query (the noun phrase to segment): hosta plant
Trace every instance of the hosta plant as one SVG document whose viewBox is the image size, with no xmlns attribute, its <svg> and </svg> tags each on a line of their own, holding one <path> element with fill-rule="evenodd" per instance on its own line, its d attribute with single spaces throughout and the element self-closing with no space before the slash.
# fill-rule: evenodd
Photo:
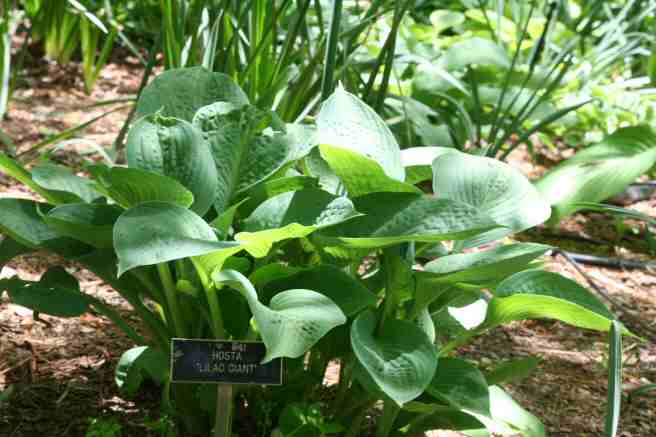
<svg viewBox="0 0 656 437">
<path fill-rule="evenodd" d="M 504 163 L 443 148 L 418 148 L 401 151 L 386 125 L 370 108 L 341 88 L 324 102 L 312 125 L 285 125 L 274 113 L 251 106 L 244 94 L 227 76 L 196 68 L 167 71 L 145 89 L 137 107 L 139 116 L 127 138 L 127 167 L 88 166 L 84 177 L 55 164 L 41 164 L 28 171 L 5 156 L 0 156 L 2 170 L 34 190 L 42 200 L 1 199 L 2 262 L 29 251 L 45 249 L 79 263 L 103 279 L 129 302 L 148 334 L 143 336 L 110 307 L 80 290 L 77 281 L 61 267 L 51 268 L 36 283 L 10 277 L 0 283 L 13 302 L 45 314 L 72 318 L 92 309 L 107 316 L 129 335 L 136 347 L 122 354 L 115 380 L 126 395 L 136 393 L 145 378 L 161 384 L 163 405 L 187 435 L 206 434 L 212 426 L 216 393 L 209 385 L 171 384 L 167 377 L 171 337 L 262 340 L 266 346 L 266 360 L 285 357 L 285 385 L 278 387 L 239 386 L 228 401 L 234 408 L 234 430 L 243 435 L 359 435 L 366 414 L 377 408 L 376 436 L 413 435 L 434 428 L 452 428 L 474 435 L 544 435 L 542 424 L 513 401 L 499 385 L 534 368 L 536 360 L 506 361 L 487 374 L 453 353 L 473 337 L 507 322 L 529 318 L 554 318 L 582 328 L 607 331 L 615 317 L 590 293 L 567 278 L 540 269 L 539 257 L 551 248 L 543 245 L 511 242 L 507 236 L 546 221 L 550 207 L 520 173 Z M 329 366 L 339 382 L 329 390 L 322 385 Z"/>
</svg>

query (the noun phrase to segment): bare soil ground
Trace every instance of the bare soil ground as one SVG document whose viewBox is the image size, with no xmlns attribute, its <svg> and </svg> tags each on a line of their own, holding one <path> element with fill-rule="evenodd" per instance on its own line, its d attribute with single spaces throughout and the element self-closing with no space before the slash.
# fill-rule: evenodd
<svg viewBox="0 0 656 437">
<path fill-rule="evenodd" d="M 122 399 L 113 380 L 114 367 L 122 352 L 132 346 L 131 342 L 102 316 L 90 314 L 80 318 L 64 319 L 41 316 L 42 321 L 35 321 L 30 311 L 10 303 L 4 295 L 0 300 L 0 392 L 12 386 L 13 394 L 10 401 L 0 405 L 0 436 L 83 436 L 91 418 L 115 419 L 121 424 L 124 436 L 145 436 L 151 433 L 145 424 L 148 418 L 157 417 L 158 389 L 147 389 L 136 399 Z M 597 436 L 602 434 L 607 384 L 604 364 L 607 352 L 606 336 L 547 321 L 529 321 L 510 325 L 493 331 L 460 350 L 461 356 L 479 360 L 490 369 L 501 360 L 522 356 L 537 356 L 543 359 L 538 371 L 524 381 L 506 386 L 515 398 L 544 422 L 550 436 Z M 91 107 L 92 103 L 135 95 L 139 84 L 142 68 L 129 61 L 107 65 L 92 96 L 85 96 L 77 69 L 67 70 L 45 63 L 33 67 L 10 105 L 10 117 L 0 123 L 0 129 L 15 141 L 21 152 L 46 137 L 99 115 L 111 107 Z M 656 383 L 656 280 L 653 271 L 618 269 L 583 266 L 588 276 L 607 292 L 612 301 L 609 305 L 631 329 L 648 341 L 625 340 L 624 393 L 643 384 Z M 532 231 L 518 236 L 520 240 L 545 242 L 575 252 L 644 260 L 651 258 L 637 223 L 638 234 L 618 235 L 611 219 L 599 214 L 577 214 L 560 225 L 560 229 Z M 38 279 L 48 266 L 63 265 L 80 280 L 82 289 L 116 308 L 128 319 L 130 307 L 114 292 L 90 273 L 71 263 L 42 253 L 18 257 L 3 269 L 2 275 L 16 274 L 25 279 Z M 55 161 L 78 164 L 84 159 L 98 159 L 92 155 L 82 158 L 78 154 L 88 149 L 88 139 L 104 147 L 111 145 L 128 113 L 124 110 L 104 118 L 77 136 L 86 141 L 72 141 L 51 156 Z M 624 402 L 619 434 L 628 437 L 656 436 L 656 395 Z M 521 149 L 512 155 L 511 162 L 532 177 L 540 175 L 551 163 L 547 158 L 534 164 Z M 586 285 L 586 279 L 561 257 L 545 258 L 548 269 L 560 272 Z M 0 197 L 35 197 L 31 193 L 0 173 Z M 656 197 L 630 206 L 656 217 Z M 588 240 L 544 237 L 565 231 Z M 558 159 L 559 152 L 548 152 L 547 157 Z M 438 432 L 439 437 L 459 434 Z M 602 239 L 603 244 L 589 242 Z"/>
</svg>

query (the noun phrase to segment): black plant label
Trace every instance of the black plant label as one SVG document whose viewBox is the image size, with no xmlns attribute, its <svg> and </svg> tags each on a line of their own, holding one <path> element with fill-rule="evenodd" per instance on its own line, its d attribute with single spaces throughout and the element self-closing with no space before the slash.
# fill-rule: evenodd
<svg viewBox="0 0 656 437">
<path fill-rule="evenodd" d="M 264 364 L 260 364 L 266 353 L 265 345 L 261 342 L 225 341 L 201 339 L 182 339 L 174 338 L 171 342 L 171 381 L 178 383 L 215 383 L 269 385 L 282 385 L 282 358 L 277 358 Z"/>
</svg>

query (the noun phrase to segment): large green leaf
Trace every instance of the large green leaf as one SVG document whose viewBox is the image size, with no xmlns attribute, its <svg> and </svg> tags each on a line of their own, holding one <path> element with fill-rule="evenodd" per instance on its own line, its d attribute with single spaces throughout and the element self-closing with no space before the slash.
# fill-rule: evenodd
<svg viewBox="0 0 656 437">
<path fill-rule="evenodd" d="M 491 412 L 491 419 L 482 415 L 476 414 L 472 414 L 485 425 L 486 429 L 462 431 L 467 437 L 493 437 L 500 436 L 515 437 L 519 435 L 526 437 L 546 437 L 546 432 L 544 426 L 539 419 L 524 409 L 502 389 L 497 386 L 490 386 L 489 389 Z"/>
<path fill-rule="evenodd" d="M 197 111 L 202 107 L 218 101 L 226 101 L 239 105 L 248 104 L 248 98 L 240 88 L 225 74 L 210 71 L 202 67 L 191 67 L 193 68 L 174 69 L 166 71 L 157 76 L 142 92 L 137 105 L 137 117 L 153 114 L 159 111 L 165 116 L 180 118 L 190 122 Z"/>
<path fill-rule="evenodd" d="M 270 273 L 271 277 L 264 289 L 264 295 L 273 295 L 284 290 L 304 287 L 318 292 L 330 298 L 342 311 L 348 317 L 352 316 L 367 307 L 375 306 L 378 298 L 358 280 L 337 267 L 326 265 L 321 265 L 305 269 L 301 269 L 279 265 L 280 270 Z"/>
<path fill-rule="evenodd" d="M 409 241 L 429 242 L 467 238 L 496 227 L 489 217 L 478 209 L 461 202 L 448 199 L 441 199 L 426 195 L 409 193 L 373 193 L 354 200 L 353 202 L 357 211 L 366 215 L 360 217 L 356 217 L 344 223 L 325 229 L 316 234 L 318 242 L 328 245 L 342 245 L 355 248 L 371 248 L 382 247 Z"/>
<path fill-rule="evenodd" d="M 286 164 L 295 159 L 294 139 L 286 134 L 284 126 L 273 112 L 260 110 L 253 106 L 244 106 L 223 102 L 219 102 L 201 109 L 194 118 L 193 122 L 202 132 L 209 145 L 216 164 L 218 179 L 218 188 L 214 207 L 221 212 L 231 203 L 235 196 L 253 187 L 276 173 Z"/>
<path fill-rule="evenodd" d="M 90 302 L 88 298 L 79 291 L 79 286 L 76 280 L 61 268 L 53 268 L 45 273 L 38 282 L 21 280 L 17 278 L 4 279 L 0 280 L 0 290 L 5 289 L 8 293 L 13 303 L 23 306 L 37 312 L 58 317 L 76 317 L 86 312 Z"/>
<path fill-rule="evenodd" d="M 169 369 L 167 357 L 162 351 L 146 346 L 140 346 L 128 350 L 123 353 L 117 365 L 115 373 L 115 381 L 120 391 L 127 396 L 132 396 L 136 395 L 140 386 L 145 378 L 149 378 L 160 384 L 164 384 L 168 377 L 168 373 Z"/>
<path fill-rule="evenodd" d="M 376 336 L 377 319 L 373 311 L 365 311 L 356 318 L 351 327 L 351 341 L 354 353 L 359 363 L 368 376 L 373 380 L 378 388 L 394 401 L 401 405 L 414 399 L 423 393 L 430 383 L 434 375 L 438 364 L 436 349 L 424 331 L 411 322 L 393 319 L 386 320 L 382 330 Z"/>
<path fill-rule="evenodd" d="M 297 191 L 288 192 L 272 197 L 263 203 L 246 219 L 242 223 L 242 229 L 249 232 L 253 232 L 284 227 L 289 224 L 296 223 L 309 228 L 316 229 L 337 224 L 359 215 L 349 198 L 336 196 L 318 189 L 306 189 Z"/>
<path fill-rule="evenodd" d="M 92 246 L 100 248 L 110 248 L 113 244 L 113 226 L 116 221 L 122 212 L 118 207 L 102 204 L 75 203 L 58 206 L 52 209 L 48 213 L 43 219 L 47 224 L 56 230 L 59 234 L 82 241 Z"/>
<path fill-rule="evenodd" d="M 47 206 L 30 200 L 24 199 L 20 199 L 2 198 L 0 201 L 0 232 L 8 236 L 17 242 L 25 246 L 32 248 L 43 248 L 53 244 L 57 244 L 63 238 L 60 234 L 46 225 L 43 220 L 37 209 L 40 206 Z"/>
<path fill-rule="evenodd" d="M 382 167 L 375 161 L 360 154 L 344 148 L 328 145 L 320 145 L 321 157 L 325 160 L 333 171 L 339 178 L 352 198 L 375 192 L 403 192 L 420 193 L 420 190 L 410 184 L 402 182 L 387 175 Z"/>
<path fill-rule="evenodd" d="M 154 201 L 142 203 L 135 207 L 124 212 L 119 218 L 114 226 L 113 239 L 115 249 L 119 259 L 119 275 L 132 268 L 145 265 L 152 265 L 168 261 L 207 254 L 224 249 L 234 249 L 239 243 L 219 241 L 210 226 L 198 215 L 182 207 L 170 203 Z"/>
<path fill-rule="evenodd" d="M 557 273 L 534 269 L 517 273 L 503 281 L 494 291 L 495 296 L 502 298 L 520 294 L 528 294 L 545 296 L 549 296 L 568 301 L 588 310 L 596 313 L 608 319 L 615 319 L 614 315 L 608 310 L 604 304 L 587 290 L 574 281 Z"/>
<path fill-rule="evenodd" d="M 502 245 L 486 251 L 457 254 L 444 256 L 424 265 L 424 271 L 431 273 L 426 277 L 437 283 L 455 283 L 459 282 L 480 283 L 486 283 L 504 278 L 509 275 L 525 269 L 529 263 L 553 248 L 546 245 L 531 243 L 515 243 L 517 244 Z"/>
<path fill-rule="evenodd" d="M 216 166 L 214 164 L 211 151 L 199 130 L 189 122 L 179 119 L 163 117 L 156 114 L 141 119 L 131 128 L 127 140 L 127 158 L 129 167 L 142 169 L 165 175 L 177 180 L 193 194 L 194 201 L 190 209 L 202 216 L 207 212 L 213 203 L 216 196 L 218 182 Z"/>
<path fill-rule="evenodd" d="M 185 207 L 190 207 L 194 200 L 193 194 L 176 180 L 161 174 L 135 168 L 115 167 L 110 168 L 102 166 L 92 166 L 88 169 L 97 180 L 96 189 L 125 209 L 129 209 L 143 202 L 152 201 L 160 201 L 172 203 Z"/>
<path fill-rule="evenodd" d="M 20 255 L 32 252 L 34 249 L 22 244 L 11 238 L 7 236 L 3 236 L 3 237 L 0 241 L 0 272 L 3 266 L 14 258 Z"/>
<path fill-rule="evenodd" d="M 317 127 L 316 140 L 317 144 L 323 144 L 345 148 L 360 154 L 378 163 L 386 174 L 391 178 L 401 181 L 405 179 L 405 173 L 401 162 L 400 149 L 393 135 L 385 123 L 376 113 L 357 97 L 347 92 L 340 86 L 335 91 L 323 104 L 317 118 Z"/>
<path fill-rule="evenodd" d="M 0 152 L 0 169 L 9 176 L 24 184 L 42 196 L 48 203 L 55 204 L 66 203 L 70 198 L 70 194 L 53 191 L 46 189 L 32 180 L 32 176 L 26 169 L 17 162 L 10 158 L 5 154 Z"/>
<path fill-rule="evenodd" d="M 440 60 L 440 64 L 447 70 L 457 70 L 472 66 L 494 66 L 506 69 L 511 67 L 511 62 L 505 50 L 490 39 L 477 37 L 473 37 L 456 43 L 451 46 Z"/>
<path fill-rule="evenodd" d="M 506 228 L 495 229 L 487 233 L 482 234 L 467 242 L 466 246 L 472 247 L 502 238 L 506 235 L 533 227 L 547 220 L 550 214 L 550 207 L 534 187 L 520 172 L 509 165 L 490 158 L 480 157 L 457 152 L 441 154 L 433 163 L 433 189 L 438 197 L 457 200 L 477 208 L 486 213 L 498 224 Z"/>
<path fill-rule="evenodd" d="M 94 185 L 91 180 L 75 175 L 71 170 L 65 167 L 49 163 L 45 163 L 37 166 L 32 169 L 32 177 L 33 181 L 42 187 L 52 191 L 58 192 L 69 202 L 80 202 L 78 201 L 91 202 L 101 195 L 94 189 Z"/>
<path fill-rule="evenodd" d="M 601 331 L 608 331 L 615 317 L 596 297 L 575 282 L 555 273 L 538 270 L 528 270 L 509 277 L 498 286 L 495 291 L 495 296 L 489 303 L 485 322 L 479 329 L 486 329 L 512 321 L 539 318 L 546 318 L 558 320 L 578 327 Z M 631 334 L 628 330 L 624 329 L 623 334 Z"/>
<path fill-rule="evenodd" d="M 578 202 L 599 202 L 620 193 L 631 183 L 651 168 L 656 161 L 656 133 L 648 126 L 635 126 L 619 129 L 599 143 L 588 147 L 577 153 L 554 168 L 536 183 L 536 187 L 553 208 L 553 216 L 551 221 L 556 222 L 562 218 L 583 208 Z"/>
<path fill-rule="evenodd" d="M 435 375 L 426 391 L 430 394 L 454 407 L 466 412 L 471 412 L 490 417 L 490 396 L 487 383 L 483 375 L 478 368 L 466 361 L 455 358 L 440 358 Z"/>
<path fill-rule="evenodd" d="M 296 358 L 301 356 L 330 330 L 346 322 L 346 318 L 337 305 L 327 297 L 314 291 L 303 289 L 287 290 L 276 295 L 270 302 L 268 307 L 259 302 L 257 292 L 247 278 L 235 270 L 216 271 L 211 277 L 218 288 L 228 285 L 239 290 L 248 302 L 267 350 L 263 363 L 278 357 L 285 357 Z"/>
<path fill-rule="evenodd" d="M 266 200 L 280 194 L 304 189 L 319 188 L 319 184 L 316 178 L 305 176 L 289 176 L 268 180 L 260 183 L 243 193 L 244 198 L 238 207 L 239 211 L 242 216 L 248 216 L 262 203 Z M 234 205 L 229 208 L 234 208 Z"/>
</svg>

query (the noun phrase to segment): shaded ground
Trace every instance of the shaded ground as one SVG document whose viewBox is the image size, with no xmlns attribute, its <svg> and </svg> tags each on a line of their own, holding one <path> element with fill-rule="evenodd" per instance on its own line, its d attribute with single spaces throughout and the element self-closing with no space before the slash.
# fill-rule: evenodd
<svg viewBox="0 0 656 437">
<path fill-rule="evenodd" d="M 157 417 L 158 389 L 146 390 L 137 400 L 125 400 L 119 396 L 113 380 L 113 371 L 120 354 L 133 344 L 103 317 L 90 315 L 74 319 L 59 319 L 42 316 L 45 323 L 33 320 L 31 312 L 11 304 L 4 296 L 0 302 L 0 391 L 12 385 L 14 392 L 11 401 L 0 406 L 0 435 L 17 437 L 40 435 L 83 436 L 91 417 L 120 420 L 125 436 L 148 435 L 145 417 Z M 528 355 L 544 358 L 539 370 L 525 381 L 507 386 L 517 400 L 541 419 L 552 436 L 594 436 L 602 434 L 606 392 L 605 336 L 572 328 L 559 323 L 532 321 L 505 326 L 481 337 L 460 351 L 462 356 L 480 359 L 485 366 L 493 367 L 499 360 Z M 142 71 L 135 63 L 109 64 L 104 71 L 92 96 L 84 95 L 78 71 L 65 71 L 48 64 L 36 65 L 23 87 L 16 92 L 9 119 L 0 123 L 0 128 L 23 150 L 52 134 L 99 115 L 110 107 L 88 108 L 92 103 L 135 95 Z M 646 383 L 656 383 L 656 348 L 652 331 L 656 333 L 656 278 L 652 272 L 584 266 L 585 270 L 609 295 L 615 304 L 613 308 L 632 330 L 653 341 L 645 343 L 626 340 L 624 385 L 625 391 Z M 646 244 L 641 234 L 619 237 L 613 223 L 605 216 L 576 214 L 555 231 L 541 229 L 518 236 L 522 240 L 546 242 L 570 251 L 636 259 L 649 259 Z M 652 396 L 625 403 L 620 426 L 622 436 L 656 436 L 656 397 Z M 84 290 L 120 310 L 125 317 L 129 317 L 129 306 L 115 293 L 87 272 L 72 264 L 62 264 L 78 277 Z M 127 110 L 110 115 L 83 132 L 82 137 L 105 147 L 111 144 L 121 126 Z M 16 273 L 24 279 L 37 279 L 49 264 L 61 264 L 58 258 L 31 255 L 18 258 L 2 274 Z M 78 163 L 83 159 L 70 152 L 88 150 L 87 142 L 73 141 L 52 156 L 55 160 Z M 560 272 L 586 285 L 585 279 L 560 257 L 546 259 L 549 269 Z M 0 174 L 0 197 L 31 197 L 30 193 Z M 521 151 L 513 155 L 512 162 L 532 177 L 544 172 L 544 166 L 532 164 Z M 564 231 L 605 243 L 599 244 L 559 237 L 545 239 L 544 234 Z M 631 206 L 652 215 L 656 215 L 656 198 Z M 639 316 L 648 326 L 632 324 L 634 316 Z"/>
</svg>

